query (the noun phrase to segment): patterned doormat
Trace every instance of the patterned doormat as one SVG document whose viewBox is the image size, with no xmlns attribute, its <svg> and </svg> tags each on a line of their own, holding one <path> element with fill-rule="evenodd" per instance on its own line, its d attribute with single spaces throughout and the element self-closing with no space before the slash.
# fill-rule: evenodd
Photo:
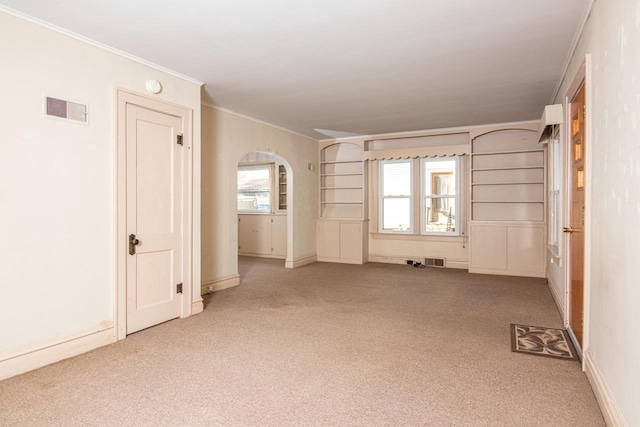
<svg viewBox="0 0 640 427">
<path fill-rule="evenodd" d="M 578 360 L 578 356 L 568 334 L 564 329 L 560 329 L 541 327 L 511 324 L 511 337 L 512 351 L 534 355 L 550 357 L 571 360 Z"/>
</svg>

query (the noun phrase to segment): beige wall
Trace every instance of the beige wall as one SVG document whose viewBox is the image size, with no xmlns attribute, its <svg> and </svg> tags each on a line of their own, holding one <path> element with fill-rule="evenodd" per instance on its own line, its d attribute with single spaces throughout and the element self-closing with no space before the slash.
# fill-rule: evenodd
<svg viewBox="0 0 640 427">
<path fill-rule="evenodd" d="M 2 97 L 0 104 L 0 260 L 1 281 L 0 320 L 0 361 L 47 345 L 112 327 L 114 320 L 115 260 L 115 181 L 114 90 L 116 86 L 144 94 L 146 79 L 159 79 L 165 88 L 157 98 L 192 108 L 194 112 L 194 254 L 194 281 L 197 291 L 193 298 L 199 299 L 199 199 L 200 89 L 198 85 L 10 15 L 0 12 L 0 93 Z M 90 104 L 90 122 L 88 126 L 43 117 L 43 94 L 65 98 Z"/>
<path fill-rule="evenodd" d="M 589 325 L 585 339 L 587 356 L 600 374 L 602 383 L 608 390 L 613 401 L 609 405 L 630 425 L 640 425 L 640 343 L 638 337 L 640 326 L 640 243 L 640 2 L 636 0 L 605 1 L 599 0 L 595 4 L 556 100 L 562 102 L 586 54 L 591 53 L 593 78 L 591 119 L 592 123 L 592 151 L 590 167 L 591 215 L 587 220 L 591 223 L 591 261 L 586 267 L 591 277 L 589 304 L 587 308 Z M 549 271 L 554 281 L 562 282 L 564 269 L 554 269 Z"/>
<path fill-rule="evenodd" d="M 288 191 L 293 199 L 289 201 L 288 229 L 294 231 L 288 235 L 288 245 L 287 262 L 293 262 L 316 255 L 316 221 L 318 210 L 318 142 L 241 116 L 203 105 L 202 110 L 202 285 L 214 284 L 238 276 L 237 251 L 237 168 L 239 160 L 246 154 L 253 151 L 274 153 L 284 159 L 290 168 Z M 308 171 L 308 163 L 314 164 L 314 171 Z"/>
</svg>

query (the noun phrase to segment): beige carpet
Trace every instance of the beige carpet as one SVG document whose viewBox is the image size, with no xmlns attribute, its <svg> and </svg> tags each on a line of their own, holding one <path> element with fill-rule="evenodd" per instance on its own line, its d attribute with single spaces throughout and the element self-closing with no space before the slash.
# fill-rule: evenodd
<svg viewBox="0 0 640 427">
<path fill-rule="evenodd" d="M 509 328 L 510 323 L 563 327 L 545 280 L 469 274 L 463 271 L 376 264 L 360 266 L 318 263 L 294 270 L 284 270 L 282 261 L 242 258 L 240 268 L 243 285 L 205 297 L 205 312 L 197 316 L 169 322 L 137 333 L 120 342 L 0 383 L 0 426 L 102 426 L 318 425 L 595 426 L 605 425 L 591 390 L 579 363 L 543 357 L 531 357 L 511 352 Z"/>
</svg>

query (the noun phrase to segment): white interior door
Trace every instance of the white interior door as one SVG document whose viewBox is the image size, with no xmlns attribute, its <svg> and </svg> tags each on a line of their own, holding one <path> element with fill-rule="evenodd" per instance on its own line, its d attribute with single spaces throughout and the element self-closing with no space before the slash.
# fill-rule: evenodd
<svg viewBox="0 0 640 427">
<path fill-rule="evenodd" d="M 129 245 L 126 267 L 127 309 L 127 333 L 131 333 L 180 316 L 182 303 L 183 259 L 183 221 L 182 202 L 183 181 L 182 165 L 183 147 L 177 143 L 178 136 L 182 134 L 182 118 L 127 103 L 126 112 L 126 150 L 127 176 L 126 180 L 127 200 L 126 226 Z"/>
</svg>

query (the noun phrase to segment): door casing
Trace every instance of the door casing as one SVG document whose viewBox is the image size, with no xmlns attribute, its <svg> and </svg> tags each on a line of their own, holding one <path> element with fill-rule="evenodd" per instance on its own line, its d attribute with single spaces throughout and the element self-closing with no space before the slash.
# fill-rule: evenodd
<svg viewBox="0 0 640 427">
<path fill-rule="evenodd" d="M 180 318 L 188 317 L 191 313 L 191 304 L 193 297 L 193 272 L 192 265 L 193 253 L 192 246 L 193 214 L 192 141 L 193 111 L 189 108 L 171 103 L 116 87 L 114 92 L 116 121 L 115 126 L 116 143 L 115 148 L 115 225 L 115 255 L 116 259 L 114 295 L 114 322 L 115 340 L 120 340 L 126 338 L 127 288 L 126 266 L 128 251 L 128 239 L 126 225 L 127 206 L 126 201 L 126 105 L 131 104 L 182 118 L 183 126 L 183 188 L 182 203 L 184 216 L 182 233 L 183 243 L 183 298 Z"/>
<path fill-rule="evenodd" d="M 591 55 L 587 53 L 583 62 L 577 71 L 571 84 L 565 94 L 564 104 L 565 110 L 564 141 L 566 141 L 564 149 L 564 183 L 565 187 L 563 203 L 565 207 L 563 215 L 563 226 L 568 226 L 570 222 L 569 196 L 571 189 L 570 170 L 573 160 L 571 153 L 571 137 L 570 130 L 571 118 L 570 103 L 584 82 L 585 92 L 585 148 L 584 153 L 585 165 L 585 208 L 584 237 L 584 276 L 583 309 L 584 313 L 582 346 L 580 351 L 583 355 L 589 348 L 591 276 L 590 266 L 591 262 L 591 215 L 593 178 L 592 165 L 593 144 L 592 131 L 592 110 L 593 106 L 592 97 L 592 64 Z M 564 277 L 565 287 L 565 306 L 564 321 L 565 329 L 569 327 L 570 288 L 571 284 L 568 263 L 569 255 L 571 250 L 568 233 L 563 233 L 563 241 L 566 249 L 565 253 L 567 258 Z M 584 371 L 585 358 L 583 357 L 582 367 Z"/>
</svg>

